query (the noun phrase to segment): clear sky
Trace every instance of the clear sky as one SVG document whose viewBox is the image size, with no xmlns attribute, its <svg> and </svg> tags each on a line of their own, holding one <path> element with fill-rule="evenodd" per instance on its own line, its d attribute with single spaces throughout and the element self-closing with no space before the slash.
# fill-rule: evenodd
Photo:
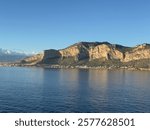
<svg viewBox="0 0 150 130">
<path fill-rule="evenodd" d="M 148 42 L 150 43 L 150 0 L 0 0 L 0 48 L 30 51 L 39 51 L 52 48 L 55 49 L 63 48 L 76 42 L 83 41 L 106 41 L 131 46 L 141 43 Z"/>
</svg>

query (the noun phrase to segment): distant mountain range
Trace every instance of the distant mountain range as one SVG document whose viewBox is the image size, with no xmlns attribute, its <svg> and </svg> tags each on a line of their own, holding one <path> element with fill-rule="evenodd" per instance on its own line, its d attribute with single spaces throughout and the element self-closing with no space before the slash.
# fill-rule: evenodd
<svg viewBox="0 0 150 130">
<path fill-rule="evenodd" d="M 145 68 L 149 68 L 150 70 L 150 44 L 145 43 L 143 44 L 138 45 L 134 47 L 128 47 L 117 44 L 112 44 L 108 42 L 80 42 L 72 45 L 64 49 L 58 50 L 51 49 L 43 51 L 43 52 L 33 56 L 29 57 L 26 58 L 20 61 L 20 65 L 30 65 L 37 66 L 64 67 L 77 67 L 81 66 L 87 68 L 93 67 L 104 68 Z"/>
<path fill-rule="evenodd" d="M 32 55 L 22 52 L 13 51 L 0 48 L 0 62 L 14 62 L 19 61 L 30 55 L 30 56 Z"/>
</svg>

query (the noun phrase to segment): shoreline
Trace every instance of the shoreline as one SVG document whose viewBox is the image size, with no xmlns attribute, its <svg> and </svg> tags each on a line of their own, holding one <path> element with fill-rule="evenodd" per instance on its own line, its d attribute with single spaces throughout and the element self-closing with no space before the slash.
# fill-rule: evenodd
<svg viewBox="0 0 150 130">
<path fill-rule="evenodd" d="M 38 64 L 33 64 L 35 65 L 30 64 L 26 64 L 10 63 L 0 63 L 0 67 L 39 67 L 43 68 L 56 69 L 86 69 L 101 70 L 133 70 L 137 71 L 135 70 L 139 71 L 137 70 L 142 71 L 150 71 L 150 68 L 135 68 L 131 66 L 130 67 L 124 66 L 109 66 L 111 67 L 103 66 L 97 66 L 97 67 L 82 65 L 84 66 L 78 66 L 80 65 L 75 66 L 67 65 L 69 66 L 61 65 L 54 65 Z"/>
</svg>

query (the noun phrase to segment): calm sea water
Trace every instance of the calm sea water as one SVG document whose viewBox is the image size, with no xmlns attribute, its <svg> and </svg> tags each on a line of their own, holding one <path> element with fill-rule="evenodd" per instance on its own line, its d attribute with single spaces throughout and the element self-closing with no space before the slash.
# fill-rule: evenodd
<svg viewBox="0 0 150 130">
<path fill-rule="evenodd" d="M 150 112 L 150 72 L 146 71 L 141 71 L 109 70 L 90 70 L 68 69 L 54 69 L 34 68 L 4 67 L 0 67 L 0 112 L 26 112 L 38 112 L 36 113 L 55 112 L 103 112 Z"/>
</svg>

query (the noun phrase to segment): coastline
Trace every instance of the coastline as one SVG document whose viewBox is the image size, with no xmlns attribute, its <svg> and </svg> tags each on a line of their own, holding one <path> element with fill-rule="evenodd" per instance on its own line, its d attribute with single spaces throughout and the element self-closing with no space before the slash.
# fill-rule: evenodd
<svg viewBox="0 0 150 130">
<path fill-rule="evenodd" d="M 93 66 L 79 65 L 75 66 L 67 65 L 56 65 L 40 64 L 28 64 L 12 63 L 0 63 L 0 67 L 39 67 L 43 68 L 56 69 L 88 69 L 103 70 L 132 70 L 137 71 L 135 70 L 140 71 L 150 71 L 150 68 L 136 68 L 132 66 L 112 66 L 114 65 L 107 67 L 109 66 Z"/>
</svg>

